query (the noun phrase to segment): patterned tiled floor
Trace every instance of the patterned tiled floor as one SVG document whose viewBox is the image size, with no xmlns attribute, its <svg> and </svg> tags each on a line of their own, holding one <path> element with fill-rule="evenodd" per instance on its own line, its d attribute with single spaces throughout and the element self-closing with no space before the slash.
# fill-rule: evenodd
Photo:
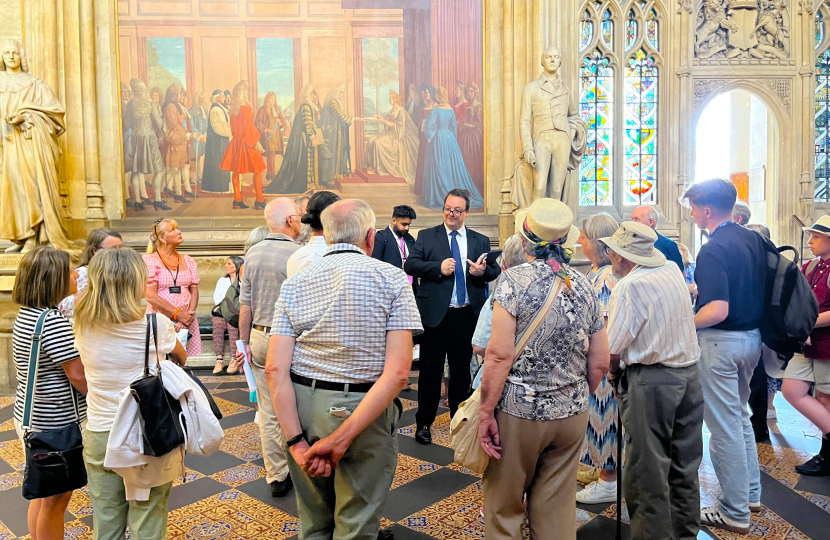
<svg viewBox="0 0 830 540">
<path fill-rule="evenodd" d="M 258 429 L 242 375 L 201 378 L 214 394 L 225 417 L 222 421 L 226 436 L 220 450 L 210 458 L 186 457 L 186 478 L 177 480 L 170 494 L 168 540 L 294 540 L 299 530 L 294 494 L 280 499 L 272 498 L 265 480 Z M 384 508 L 382 526 L 394 530 L 396 540 L 484 540 L 484 524 L 479 512 L 483 502 L 481 477 L 453 463 L 449 443 L 449 415 L 443 409 L 433 428 L 434 444 L 425 448 L 414 441 L 414 416 L 417 405 L 417 384 L 400 394 L 405 410 L 399 426 L 399 461 L 389 498 Z M 800 477 L 792 469 L 819 449 L 817 431 L 779 396 L 777 402 L 779 421 L 770 423 L 774 444 L 759 445 L 759 461 L 762 471 L 764 512 L 753 516 L 751 534 L 742 536 L 719 530 L 702 530 L 698 539 L 746 540 L 762 538 L 770 540 L 827 540 L 830 536 L 830 479 Z M 11 424 L 13 399 L 0 396 L 0 540 L 27 538 L 26 502 L 21 495 L 23 452 Z M 612 540 L 615 536 L 616 504 L 588 505 L 575 508 L 580 540 Z M 86 488 L 74 494 L 67 513 L 65 540 L 86 540 L 92 537 L 92 507 Z M 707 505 L 717 498 L 719 487 L 707 453 L 700 471 L 702 502 Z M 623 537 L 630 538 L 627 512 L 623 503 Z"/>
</svg>

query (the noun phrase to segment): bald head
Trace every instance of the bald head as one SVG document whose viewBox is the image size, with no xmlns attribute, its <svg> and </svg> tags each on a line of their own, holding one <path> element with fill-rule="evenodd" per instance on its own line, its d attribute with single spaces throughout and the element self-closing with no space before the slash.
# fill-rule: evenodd
<svg viewBox="0 0 830 540">
<path fill-rule="evenodd" d="M 294 238 L 299 232 L 300 225 L 297 216 L 299 213 L 297 205 L 290 198 L 281 197 L 273 200 L 268 203 L 264 211 L 264 216 L 269 229 L 273 233 L 281 233 L 286 234 Z"/>
<path fill-rule="evenodd" d="M 325 238 L 328 245 L 343 243 L 353 244 L 364 249 L 368 248 L 367 254 L 371 254 L 371 247 L 374 243 L 374 235 L 369 233 L 374 229 L 375 216 L 369 204 L 362 200 L 356 199 L 349 199 L 336 202 L 325 209 L 321 216 Z"/>
<path fill-rule="evenodd" d="M 631 220 L 646 225 L 655 230 L 659 221 L 659 214 L 652 206 L 641 206 L 636 208 L 632 211 Z"/>
</svg>

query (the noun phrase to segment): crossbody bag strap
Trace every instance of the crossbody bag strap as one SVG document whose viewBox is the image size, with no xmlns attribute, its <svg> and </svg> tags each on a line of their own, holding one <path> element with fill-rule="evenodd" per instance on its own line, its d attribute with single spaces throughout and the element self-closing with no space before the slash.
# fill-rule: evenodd
<svg viewBox="0 0 830 540">
<path fill-rule="evenodd" d="M 150 322 L 152 315 L 148 314 L 145 318 L 146 318 L 146 331 L 145 344 L 144 367 L 144 377 L 149 376 L 149 344 L 150 340 L 151 324 Z"/>
<path fill-rule="evenodd" d="M 514 361 L 521 353 L 527 341 L 538 328 L 548 312 L 554 299 L 558 295 L 562 288 L 564 280 L 555 276 L 555 282 L 551 287 L 545 302 L 536 314 L 534 318 L 525 330 L 515 346 L 514 353 Z"/>
<path fill-rule="evenodd" d="M 51 310 L 46 310 L 38 318 L 31 341 L 25 398 L 22 427 L 25 431 L 31 427 L 33 403 L 36 392 L 36 388 L 39 357 L 41 348 L 42 332 L 45 320 Z"/>
</svg>

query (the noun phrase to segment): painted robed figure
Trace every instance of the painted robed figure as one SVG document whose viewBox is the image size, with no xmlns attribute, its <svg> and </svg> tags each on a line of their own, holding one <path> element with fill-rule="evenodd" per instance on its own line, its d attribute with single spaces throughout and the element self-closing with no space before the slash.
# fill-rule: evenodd
<svg viewBox="0 0 830 540">
<path fill-rule="evenodd" d="M 0 158 L 2 162 L 0 178 L 0 236 L 16 244 L 7 251 L 16 252 L 30 249 L 38 244 L 50 243 L 60 249 L 71 249 L 62 220 L 59 190 L 58 161 L 61 153 L 57 139 L 65 130 L 64 118 L 65 109 L 45 82 L 28 73 L 28 65 L 22 45 L 18 41 L 8 40 L 2 44 L 0 63 Z"/>
</svg>

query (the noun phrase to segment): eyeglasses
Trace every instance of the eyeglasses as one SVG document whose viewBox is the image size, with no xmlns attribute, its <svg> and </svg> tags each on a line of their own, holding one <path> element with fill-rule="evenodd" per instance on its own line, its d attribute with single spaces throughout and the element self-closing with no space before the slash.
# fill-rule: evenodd
<svg viewBox="0 0 830 540">
<path fill-rule="evenodd" d="M 452 209 L 444 206 L 443 211 L 446 215 L 447 214 L 457 217 L 461 215 L 467 211 L 468 210 Z"/>
</svg>

